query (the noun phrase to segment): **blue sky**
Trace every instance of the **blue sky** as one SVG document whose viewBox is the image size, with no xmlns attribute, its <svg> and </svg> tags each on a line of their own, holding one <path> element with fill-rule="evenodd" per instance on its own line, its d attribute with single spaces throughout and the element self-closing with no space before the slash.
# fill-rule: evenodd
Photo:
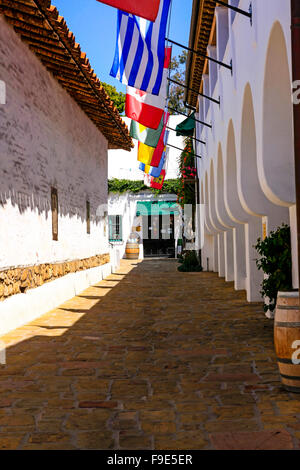
<svg viewBox="0 0 300 470">
<path fill-rule="evenodd" d="M 56 6 L 61 16 L 64 16 L 69 28 L 74 34 L 78 43 L 80 43 L 82 51 L 86 52 L 91 64 L 98 76 L 100 80 L 115 86 L 117 90 L 125 92 L 125 87 L 115 79 L 109 75 L 113 60 L 115 48 L 117 10 L 95 0 L 52 0 L 52 4 Z M 172 0 L 172 11 L 170 31 L 170 38 L 185 45 L 188 45 L 191 14 L 192 4 L 192 0 Z M 173 46 L 173 56 L 181 52 L 180 48 Z"/>
</svg>

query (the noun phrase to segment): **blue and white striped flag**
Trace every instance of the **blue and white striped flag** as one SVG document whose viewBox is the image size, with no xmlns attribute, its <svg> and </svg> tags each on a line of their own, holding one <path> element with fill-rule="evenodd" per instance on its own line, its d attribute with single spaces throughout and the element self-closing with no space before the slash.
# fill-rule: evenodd
<svg viewBox="0 0 300 470">
<path fill-rule="evenodd" d="M 124 84 L 146 92 L 155 95 L 159 94 L 163 76 L 164 63 L 165 57 L 165 40 L 168 17 L 171 0 L 161 0 L 158 15 L 155 22 L 152 22 L 122 11 L 118 9 L 117 38 L 115 56 L 113 65 L 110 74 Z"/>
</svg>

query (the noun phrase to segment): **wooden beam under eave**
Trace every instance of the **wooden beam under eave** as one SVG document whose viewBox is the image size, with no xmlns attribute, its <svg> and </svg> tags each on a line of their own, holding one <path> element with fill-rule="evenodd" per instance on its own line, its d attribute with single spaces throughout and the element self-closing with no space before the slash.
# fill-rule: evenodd
<svg viewBox="0 0 300 470">
<path fill-rule="evenodd" d="M 50 29 L 48 25 L 47 26 L 47 21 L 41 16 L 36 16 L 24 13 L 21 11 L 14 10 L 12 7 L 8 8 L 4 6 L 3 8 L 2 4 L 3 0 L 0 0 L 0 12 L 2 13 L 9 19 L 11 18 L 15 20 L 21 21 L 26 24 L 33 27 L 37 27 L 41 29 Z"/>
<path fill-rule="evenodd" d="M 60 74 L 59 71 L 56 71 L 49 68 L 49 70 L 62 85 L 65 86 L 75 89 L 87 96 L 93 97 L 96 101 L 95 95 L 84 81 L 75 80 L 71 80 L 71 79 Z"/>
<path fill-rule="evenodd" d="M 70 63 L 70 57 L 64 53 L 60 54 L 51 51 L 51 49 L 41 46 L 43 45 L 38 45 L 34 43 L 30 42 L 26 43 L 34 53 L 38 53 L 40 56 L 49 58 L 53 59 L 59 63 Z"/>
<path fill-rule="evenodd" d="M 16 12 L 20 14 L 24 13 L 41 19 L 43 15 L 39 14 L 39 13 L 34 5 L 32 5 L 32 2 L 28 3 L 21 2 L 19 1 L 5 0 L 1 0 L 0 4 L 2 8 L 4 8 L 8 9 L 13 12 Z"/>
<path fill-rule="evenodd" d="M 37 27 L 29 25 L 26 23 L 22 21 L 18 20 L 13 17 L 9 17 L 1 11 L 1 6 L 0 8 L 0 13 L 2 13 L 5 17 L 6 21 L 10 24 L 15 28 L 19 28 L 26 31 L 38 34 L 43 37 L 48 38 L 54 38 L 55 36 L 52 31 L 49 30 L 42 27 Z"/>
</svg>

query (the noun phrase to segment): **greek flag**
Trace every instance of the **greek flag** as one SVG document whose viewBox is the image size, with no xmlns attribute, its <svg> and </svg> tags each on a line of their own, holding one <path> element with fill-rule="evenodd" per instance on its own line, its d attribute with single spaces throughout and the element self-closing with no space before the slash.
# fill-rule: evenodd
<svg viewBox="0 0 300 470">
<path fill-rule="evenodd" d="M 163 76 L 165 53 L 165 40 L 168 17 L 171 0 L 161 0 L 157 17 L 155 22 L 148 21 L 137 16 L 118 10 L 117 37 L 115 56 L 110 75 L 118 79 L 121 83 L 149 93 L 155 95 L 159 94 Z"/>
</svg>

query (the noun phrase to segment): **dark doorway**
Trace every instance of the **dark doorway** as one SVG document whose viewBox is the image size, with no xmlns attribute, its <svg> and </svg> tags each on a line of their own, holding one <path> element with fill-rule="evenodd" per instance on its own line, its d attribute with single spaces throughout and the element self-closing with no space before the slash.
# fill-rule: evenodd
<svg viewBox="0 0 300 470">
<path fill-rule="evenodd" d="M 143 235 L 144 257 L 164 257 L 175 258 L 175 248 L 174 225 L 174 213 L 164 217 L 162 214 L 156 215 L 151 215 L 143 216 Z"/>
</svg>

